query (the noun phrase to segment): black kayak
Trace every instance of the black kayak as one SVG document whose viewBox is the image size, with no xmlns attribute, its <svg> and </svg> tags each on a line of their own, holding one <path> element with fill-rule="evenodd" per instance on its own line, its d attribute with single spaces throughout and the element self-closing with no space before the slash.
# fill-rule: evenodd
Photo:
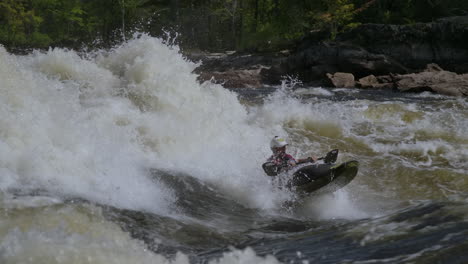
<svg viewBox="0 0 468 264">
<path fill-rule="evenodd" d="M 359 161 L 349 161 L 339 164 L 315 164 L 304 166 L 293 173 L 291 181 L 290 179 L 286 186 L 299 194 L 310 194 L 312 193 L 317 194 L 334 192 L 342 188 L 351 182 L 357 174 L 358 171 Z"/>
<path fill-rule="evenodd" d="M 345 162 L 340 164 L 335 164 L 338 154 L 338 150 L 337 149 L 330 151 L 323 159 L 322 157 L 324 163 L 315 163 L 310 165 L 304 166 L 300 168 L 292 174 L 291 178 L 285 186 L 301 195 L 328 193 L 334 192 L 342 188 L 351 182 L 357 174 L 358 170 L 359 162 L 354 160 Z M 266 162 L 262 166 L 266 174 L 270 176 L 275 176 L 279 174 L 280 169 L 272 163 Z"/>
</svg>

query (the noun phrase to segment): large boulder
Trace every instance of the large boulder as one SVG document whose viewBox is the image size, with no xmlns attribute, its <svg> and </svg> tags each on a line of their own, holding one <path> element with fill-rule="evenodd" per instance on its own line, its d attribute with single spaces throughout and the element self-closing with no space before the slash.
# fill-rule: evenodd
<svg viewBox="0 0 468 264">
<path fill-rule="evenodd" d="M 443 70 L 439 68 L 434 69 L 432 65 L 424 72 L 393 76 L 397 89 L 406 92 L 414 92 L 429 91 L 444 95 L 461 96 L 468 96 L 468 74 L 459 74 Z"/>
<path fill-rule="evenodd" d="M 356 82 L 356 86 L 360 88 L 364 88 L 383 89 L 393 89 L 394 87 L 393 79 L 389 76 L 379 76 L 377 77 L 373 75 L 371 75 L 361 78 Z"/>
<path fill-rule="evenodd" d="M 327 73 L 326 75 L 329 79 L 334 87 L 341 88 L 354 88 L 355 86 L 355 78 L 353 74 L 347 73 L 337 72 L 333 74 Z"/>
<path fill-rule="evenodd" d="M 359 79 L 357 83 L 357 86 L 363 88 L 375 88 L 379 83 L 377 78 L 373 75 L 370 75 Z"/>
</svg>

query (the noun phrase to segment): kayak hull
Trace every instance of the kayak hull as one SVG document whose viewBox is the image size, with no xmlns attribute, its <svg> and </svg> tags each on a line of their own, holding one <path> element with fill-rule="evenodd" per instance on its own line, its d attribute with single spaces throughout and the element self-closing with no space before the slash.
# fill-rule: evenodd
<svg viewBox="0 0 468 264">
<path fill-rule="evenodd" d="M 340 164 L 314 164 L 303 167 L 293 173 L 292 178 L 287 184 L 287 187 L 296 192 L 303 195 L 326 193 L 332 193 L 344 187 L 352 181 L 358 173 L 359 161 L 348 161 Z"/>
</svg>

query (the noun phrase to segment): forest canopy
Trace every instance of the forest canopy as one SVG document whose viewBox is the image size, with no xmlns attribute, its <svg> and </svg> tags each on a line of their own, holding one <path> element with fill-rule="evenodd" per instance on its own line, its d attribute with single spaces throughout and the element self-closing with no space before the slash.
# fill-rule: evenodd
<svg viewBox="0 0 468 264">
<path fill-rule="evenodd" d="M 44 48 L 50 46 L 78 47 L 85 46 L 109 46 L 121 41 L 135 32 L 145 32 L 155 36 L 167 34 L 177 35 L 177 39 L 183 48 L 215 51 L 222 50 L 244 50 L 267 51 L 286 47 L 310 32 L 322 30 L 329 33 L 328 38 L 333 39 L 339 33 L 365 23 L 398 24 L 409 24 L 421 22 L 430 22 L 443 17 L 463 15 L 468 15 L 468 1 L 464 0 L 223 0 L 77 0 L 0 0 L 0 43 L 11 48 Z"/>
</svg>

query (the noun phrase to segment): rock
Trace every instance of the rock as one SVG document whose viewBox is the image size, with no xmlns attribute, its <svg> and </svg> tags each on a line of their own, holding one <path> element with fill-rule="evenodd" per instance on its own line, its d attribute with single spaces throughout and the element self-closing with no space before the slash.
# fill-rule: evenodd
<svg viewBox="0 0 468 264">
<path fill-rule="evenodd" d="M 393 83 L 393 77 L 390 75 L 381 75 L 376 77 L 379 83 L 383 84 L 384 83 Z"/>
<path fill-rule="evenodd" d="M 373 24 L 364 24 L 355 28 L 350 31 L 337 36 L 337 41 L 345 42 L 349 42 L 362 47 L 371 53 L 385 55 L 396 60 L 404 66 L 413 70 L 419 70 L 429 63 L 436 63 L 447 70 L 459 73 L 464 73 L 468 72 L 468 34 L 468 16 L 457 16 L 440 19 L 430 23 L 417 23 L 405 25 Z"/>
<path fill-rule="evenodd" d="M 393 89 L 394 87 L 393 79 L 389 76 L 381 76 L 377 77 L 373 75 L 369 75 L 360 79 L 356 83 L 358 87 L 363 88 L 385 89 Z"/>
<path fill-rule="evenodd" d="M 256 70 L 230 70 L 223 72 L 204 72 L 199 75 L 198 80 L 203 82 L 204 81 L 212 80 L 215 84 L 216 83 L 222 84 L 225 88 L 258 88 L 262 86 L 262 83 L 260 75 L 260 69 Z"/>
<path fill-rule="evenodd" d="M 203 82 L 213 78 L 213 82 L 222 84 L 227 88 L 234 88 L 249 87 L 254 88 L 262 86 L 262 84 L 279 84 L 284 73 L 278 70 L 278 66 L 283 59 L 288 55 L 286 51 L 282 51 L 278 53 L 260 54 L 229 54 L 225 53 L 215 54 L 211 53 L 203 54 L 187 54 L 187 58 L 197 61 L 201 61 L 201 64 L 193 72 L 199 74 L 198 80 Z"/>
<path fill-rule="evenodd" d="M 337 72 L 334 74 L 327 73 L 326 75 L 330 80 L 334 87 L 339 88 L 354 88 L 355 86 L 355 78 L 353 74 L 347 73 Z"/>
<path fill-rule="evenodd" d="M 374 75 L 370 75 L 359 79 L 357 83 L 358 87 L 365 88 L 375 88 L 379 83 L 377 79 Z"/>
<path fill-rule="evenodd" d="M 371 53 L 361 47 L 347 43 L 331 42 L 321 42 L 305 46 L 301 46 L 302 50 L 297 50 L 284 60 L 276 71 L 280 72 L 284 75 L 298 76 L 304 83 L 308 83 L 320 81 L 325 84 L 324 76 L 328 73 L 333 72 L 348 72 L 358 77 L 362 77 L 370 75 L 382 75 L 390 72 L 403 74 L 409 72 L 407 68 L 391 58 L 385 55 Z"/>
<path fill-rule="evenodd" d="M 468 20 L 468 16 L 441 19 L 430 23 L 419 23 L 406 25 L 364 24 L 346 33 L 339 34 L 335 41 L 328 41 L 326 32 L 312 32 L 300 42 L 290 56 L 282 60 L 280 66 L 272 67 L 271 70 L 277 72 L 276 76 L 282 76 L 287 75 L 296 76 L 305 83 L 327 83 L 326 73 L 337 72 L 348 72 L 359 78 L 371 75 L 375 76 L 392 74 L 404 74 L 421 71 L 428 63 L 436 63 L 445 69 L 458 73 L 468 73 Z M 434 64 L 430 71 L 440 70 Z"/>
<path fill-rule="evenodd" d="M 456 96 L 468 96 L 468 84 L 467 86 L 468 80 L 468 75 L 465 74 L 463 78 L 463 84 L 458 85 L 454 87 L 452 83 L 441 83 L 434 85 L 431 87 L 433 91 L 439 94 L 445 95 Z"/>
<path fill-rule="evenodd" d="M 468 15 L 441 19 L 430 23 L 419 23 L 407 25 L 365 24 L 345 33 L 339 34 L 334 41 L 329 41 L 329 32 L 313 31 L 298 44 L 294 50 L 268 54 L 194 54 L 192 58 L 203 62 L 194 72 L 200 74 L 200 81 L 208 80 L 212 78 L 230 88 L 245 87 L 257 87 L 263 84 L 279 84 L 285 76 L 298 77 L 305 85 L 323 86 L 348 87 L 397 88 L 402 91 L 431 91 L 444 94 L 459 95 L 466 95 L 466 78 L 463 73 L 468 73 Z M 408 74 L 420 71 L 426 67 L 422 73 Z M 355 84 L 354 77 L 360 80 Z"/>
<path fill-rule="evenodd" d="M 468 74 L 464 74 L 460 75 L 452 72 L 442 70 L 442 71 L 433 72 L 427 71 L 417 73 L 401 75 L 395 75 L 395 83 L 398 90 L 406 92 L 414 92 L 429 91 L 444 95 L 461 96 L 468 96 Z"/>
<path fill-rule="evenodd" d="M 430 72 L 439 72 L 444 70 L 438 65 L 434 63 L 432 63 L 427 65 L 425 71 Z"/>
<path fill-rule="evenodd" d="M 373 88 L 378 89 L 393 89 L 395 88 L 395 84 L 392 82 L 388 83 L 380 83 L 374 86 L 376 87 Z"/>
<path fill-rule="evenodd" d="M 190 59 L 196 61 L 201 61 L 201 65 L 195 69 L 195 73 L 208 72 L 226 72 L 230 70 L 255 70 L 261 67 L 270 67 L 274 65 L 279 65 L 282 59 L 288 55 L 281 52 L 278 53 L 254 54 L 239 54 L 235 53 L 233 54 L 223 53 L 215 54 L 211 53 L 203 54 L 187 54 L 186 56 Z"/>
</svg>

